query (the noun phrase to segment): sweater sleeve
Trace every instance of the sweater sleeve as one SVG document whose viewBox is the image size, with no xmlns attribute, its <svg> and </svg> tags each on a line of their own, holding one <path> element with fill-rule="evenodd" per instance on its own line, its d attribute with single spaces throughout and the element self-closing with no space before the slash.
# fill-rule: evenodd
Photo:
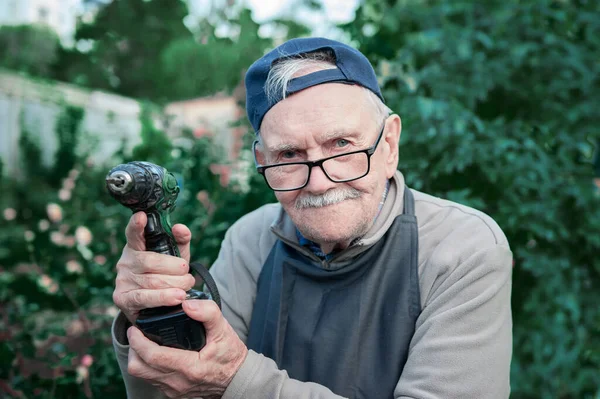
<svg viewBox="0 0 600 399">
<path fill-rule="evenodd" d="M 507 245 L 497 245 L 472 252 L 461 259 L 468 249 L 455 243 L 454 247 L 441 245 L 430 261 L 439 265 L 430 269 L 435 271 L 435 276 L 430 278 L 425 273 L 422 286 L 427 292 L 421 292 L 426 301 L 422 304 L 422 312 L 416 323 L 416 329 L 410 345 L 408 360 L 395 390 L 395 398 L 507 398 L 510 392 L 509 373 L 512 350 L 512 320 L 510 307 L 512 255 Z M 464 248 L 457 253 L 457 246 Z"/>
<path fill-rule="evenodd" d="M 343 397 L 336 395 L 327 388 L 319 384 L 308 382 L 304 382 L 290 378 L 285 370 L 279 370 L 276 364 L 273 360 L 266 357 L 251 350 L 248 355 L 244 363 L 237 373 L 225 392 L 222 399 L 262 398 L 269 399 L 343 399 Z"/>
<path fill-rule="evenodd" d="M 152 386 L 149 382 L 132 376 L 127 372 L 128 362 L 129 345 L 127 340 L 126 331 L 130 324 L 123 314 L 119 312 L 112 325 L 112 335 L 113 345 L 127 394 L 127 398 L 132 399 L 166 399 L 166 396 L 156 387 Z"/>
</svg>

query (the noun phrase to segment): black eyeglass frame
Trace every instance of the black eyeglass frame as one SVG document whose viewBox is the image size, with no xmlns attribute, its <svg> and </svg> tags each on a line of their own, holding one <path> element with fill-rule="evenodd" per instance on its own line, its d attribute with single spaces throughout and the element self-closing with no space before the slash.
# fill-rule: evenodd
<svg viewBox="0 0 600 399">
<path fill-rule="evenodd" d="M 331 181 L 335 183 L 343 183 L 357 180 L 366 176 L 370 171 L 370 158 L 375 152 L 384 132 L 387 120 L 387 118 L 385 119 L 380 132 L 374 145 L 366 149 L 340 154 L 314 161 L 293 162 L 287 163 L 281 163 L 265 165 L 259 165 L 256 156 L 256 145 L 258 144 L 258 140 L 254 140 L 252 147 L 256 168 L 258 172 L 262 175 L 269 188 L 274 191 L 283 192 L 299 190 L 303 188 L 308 184 L 313 168 L 317 166 L 320 167 L 326 177 Z M 323 166 L 323 163 L 329 160 L 340 157 L 357 154 L 359 153 L 365 153 L 367 156 L 367 169 L 365 173 L 359 177 L 342 180 L 334 180 L 327 172 Z M 264 170 L 275 167 L 286 166 L 288 165 L 307 165 L 309 169 L 305 183 L 299 187 L 291 189 L 274 189 L 269 183 Z"/>
</svg>

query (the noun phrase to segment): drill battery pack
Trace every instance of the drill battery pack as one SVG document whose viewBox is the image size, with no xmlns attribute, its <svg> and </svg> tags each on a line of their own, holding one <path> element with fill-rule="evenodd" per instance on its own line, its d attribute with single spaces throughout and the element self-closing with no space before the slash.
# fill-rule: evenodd
<svg viewBox="0 0 600 399">
<path fill-rule="evenodd" d="M 206 335 L 204 326 L 199 322 L 189 317 L 183 310 L 181 305 L 147 309 L 141 312 L 136 322 L 137 327 L 143 332 L 146 337 L 160 345 L 181 349 L 199 351 L 206 345 Z"/>
</svg>

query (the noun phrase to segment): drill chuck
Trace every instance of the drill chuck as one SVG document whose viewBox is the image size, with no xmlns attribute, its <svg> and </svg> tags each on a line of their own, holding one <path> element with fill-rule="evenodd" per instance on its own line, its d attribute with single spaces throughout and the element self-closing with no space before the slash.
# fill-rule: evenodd
<svg viewBox="0 0 600 399">
<path fill-rule="evenodd" d="M 174 209 L 179 190 L 175 177 L 164 168 L 151 163 L 137 161 L 119 165 L 109 171 L 106 177 L 106 186 L 111 196 L 123 205 L 135 212 L 142 211 L 146 213 L 148 220 L 144 233 L 147 250 L 178 256 L 178 249 L 171 232 L 169 213 Z"/>
<path fill-rule="evenodd" d="M 133 179 L 131 175 L 127 172 L 123 170 L 116 170 L 108 175 L 106 179 L 107 187 L 111 193 L 120 194 L 127 193 L 132 189 L 133 185 Z"/>
</svg>

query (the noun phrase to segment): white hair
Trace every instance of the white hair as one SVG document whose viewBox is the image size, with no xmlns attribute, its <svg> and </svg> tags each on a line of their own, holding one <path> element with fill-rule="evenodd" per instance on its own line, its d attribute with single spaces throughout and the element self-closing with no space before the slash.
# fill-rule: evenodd
<svg viewBox="0 0 600 399">
<path fill-rule="evenodd" d="M 314 208 L 318 208 L 339 203 L 346 200 L 359 198 L 361 196 L 361 192 L 354 188 L 349 187 L 347 188 L 330 189 L 322 194 L 307 194 L 297 198 L 295 204 L 296 209 Z"/>
<path fill-rule="evenodd" d="M 335 62 L 335 57 L 332 52 L 325 50 L 289 58 L 285 58 L 274 64 L 269 73 L 266 81 L 264 87 L 268 100 L 271 104 L 275 103 L 278 99 L 285 99 L 287 90 L 290 80 L 297 77 L 321 70 L 332 69 L 337 69 Z M 365 93 L 368 102 L 373 106 L 374 112 L 374 118 L 378 124 L 394 111 L 385 105 L 377 95 L 367 88 L 360 86 Z"/>
</svg>

